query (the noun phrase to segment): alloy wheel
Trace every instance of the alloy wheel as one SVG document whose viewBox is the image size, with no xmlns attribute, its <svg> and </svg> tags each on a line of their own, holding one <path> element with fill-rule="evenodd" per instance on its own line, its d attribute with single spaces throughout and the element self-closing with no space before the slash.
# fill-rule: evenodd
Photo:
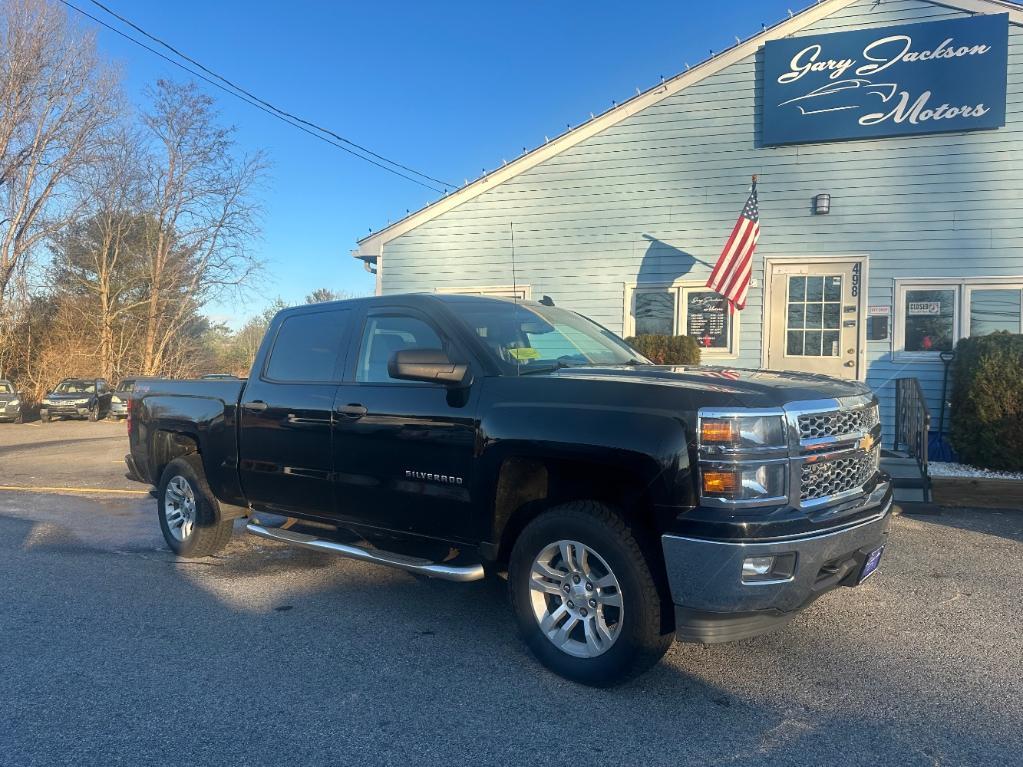
<svg viewBox="0 0 1023 767">
<path fill-rule="evenodd" d="M 196 519 L 196 505 L 195 498 L 191 485 L 184 477 L 178 475 L 171 478 L 167 484 L 164 497 L 164 514 L 168 529 L 173 537 L 179 541 L 185 541 L 191 534 L 194 528 Z"/>
<path fill-rule="evenodd" d="M 594 658 L 608 651 L 621 633 L 623 614 L 623 600 L 618 580 L 604 559 L 591 548 L 577 541 L 560 540 L 545 547 L 534 560 L 529 576 L 530 600 L 534 616 L 541 631 L 554 645 L 567 654 L 581 658 Z"/>
</svg>

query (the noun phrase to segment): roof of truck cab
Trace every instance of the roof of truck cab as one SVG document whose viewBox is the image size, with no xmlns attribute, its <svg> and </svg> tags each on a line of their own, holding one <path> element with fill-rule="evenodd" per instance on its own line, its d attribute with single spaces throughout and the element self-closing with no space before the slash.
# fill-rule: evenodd
<svg viewBox="0 0 1023 767">
<path fill-rule="evenodd" d="M 437 302 L 450 305 L 488 303 L 498 304 L 541 305 L 535 301 L 474 294 L 456 294 L 425 292 L 413 292 L 361 297 L 336 301 L 299 305 L 283 309 L 281 313 L 293 313 L 322 310 L 327 307 L 348 307 L 381 303 L 400 303 L 404 302 L 419 303 Z"/>
</svg>

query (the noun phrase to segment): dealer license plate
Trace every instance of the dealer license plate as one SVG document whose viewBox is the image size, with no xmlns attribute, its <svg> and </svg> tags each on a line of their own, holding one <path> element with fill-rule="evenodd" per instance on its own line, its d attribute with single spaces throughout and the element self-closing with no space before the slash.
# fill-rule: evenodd
<svg viewBox="0 0 1023 767">
<path fill-rule="evenodd" d="M 859 584 L 864 581 L 876 571 L 882 556 L 884 547 L 882 546 L 869 554 L 865 561 L 859 577 Z"/>
</svg>

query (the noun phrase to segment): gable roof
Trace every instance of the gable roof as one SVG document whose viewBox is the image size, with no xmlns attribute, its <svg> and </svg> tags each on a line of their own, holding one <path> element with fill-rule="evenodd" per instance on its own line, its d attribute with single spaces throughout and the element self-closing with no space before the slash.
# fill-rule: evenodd
<svg viewBox="0 0 1023 767">
<path fill-rule="evenodd" d="M 367 268 L 378 261 L 385 243 L 524 172 L 631 116 L 753 54 L 767 41 L 787 37 L 860 0 L 818 0 L 814 4 L 686 70 L 635 96 L 528 152 L 509 163 L 410 214 L 379 231 L 358 240 L 358 247 L 351 256 L 364 261 Z M 1011 23 L 1023 25 L 1023 6 L 1010 0 L 923 0 L 970 13 L 1008 13 Z"/>
</svg>

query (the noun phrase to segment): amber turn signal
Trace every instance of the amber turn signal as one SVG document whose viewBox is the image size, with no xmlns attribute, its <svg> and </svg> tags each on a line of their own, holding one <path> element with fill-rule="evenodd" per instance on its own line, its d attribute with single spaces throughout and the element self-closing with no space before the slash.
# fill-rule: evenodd
<svg viewBox="0 0 1023 767">
<path fill-rule="evenodd" d="M 704 444 L 709 444 L 732 443 L 737 435 L 733 430 L 734 425 L 733 421 L 725 419 L 703 419 L 700 424 L 701 440 Z"/>
<path fill-rule="evenodd" d="M 703 490 L 704 494 L 723 495 L 729 495 L 735 492 L 737 485 L 737 478 L 735 472 L 727 471 L 703 471 L 702 476 Z"/>
</svg>

